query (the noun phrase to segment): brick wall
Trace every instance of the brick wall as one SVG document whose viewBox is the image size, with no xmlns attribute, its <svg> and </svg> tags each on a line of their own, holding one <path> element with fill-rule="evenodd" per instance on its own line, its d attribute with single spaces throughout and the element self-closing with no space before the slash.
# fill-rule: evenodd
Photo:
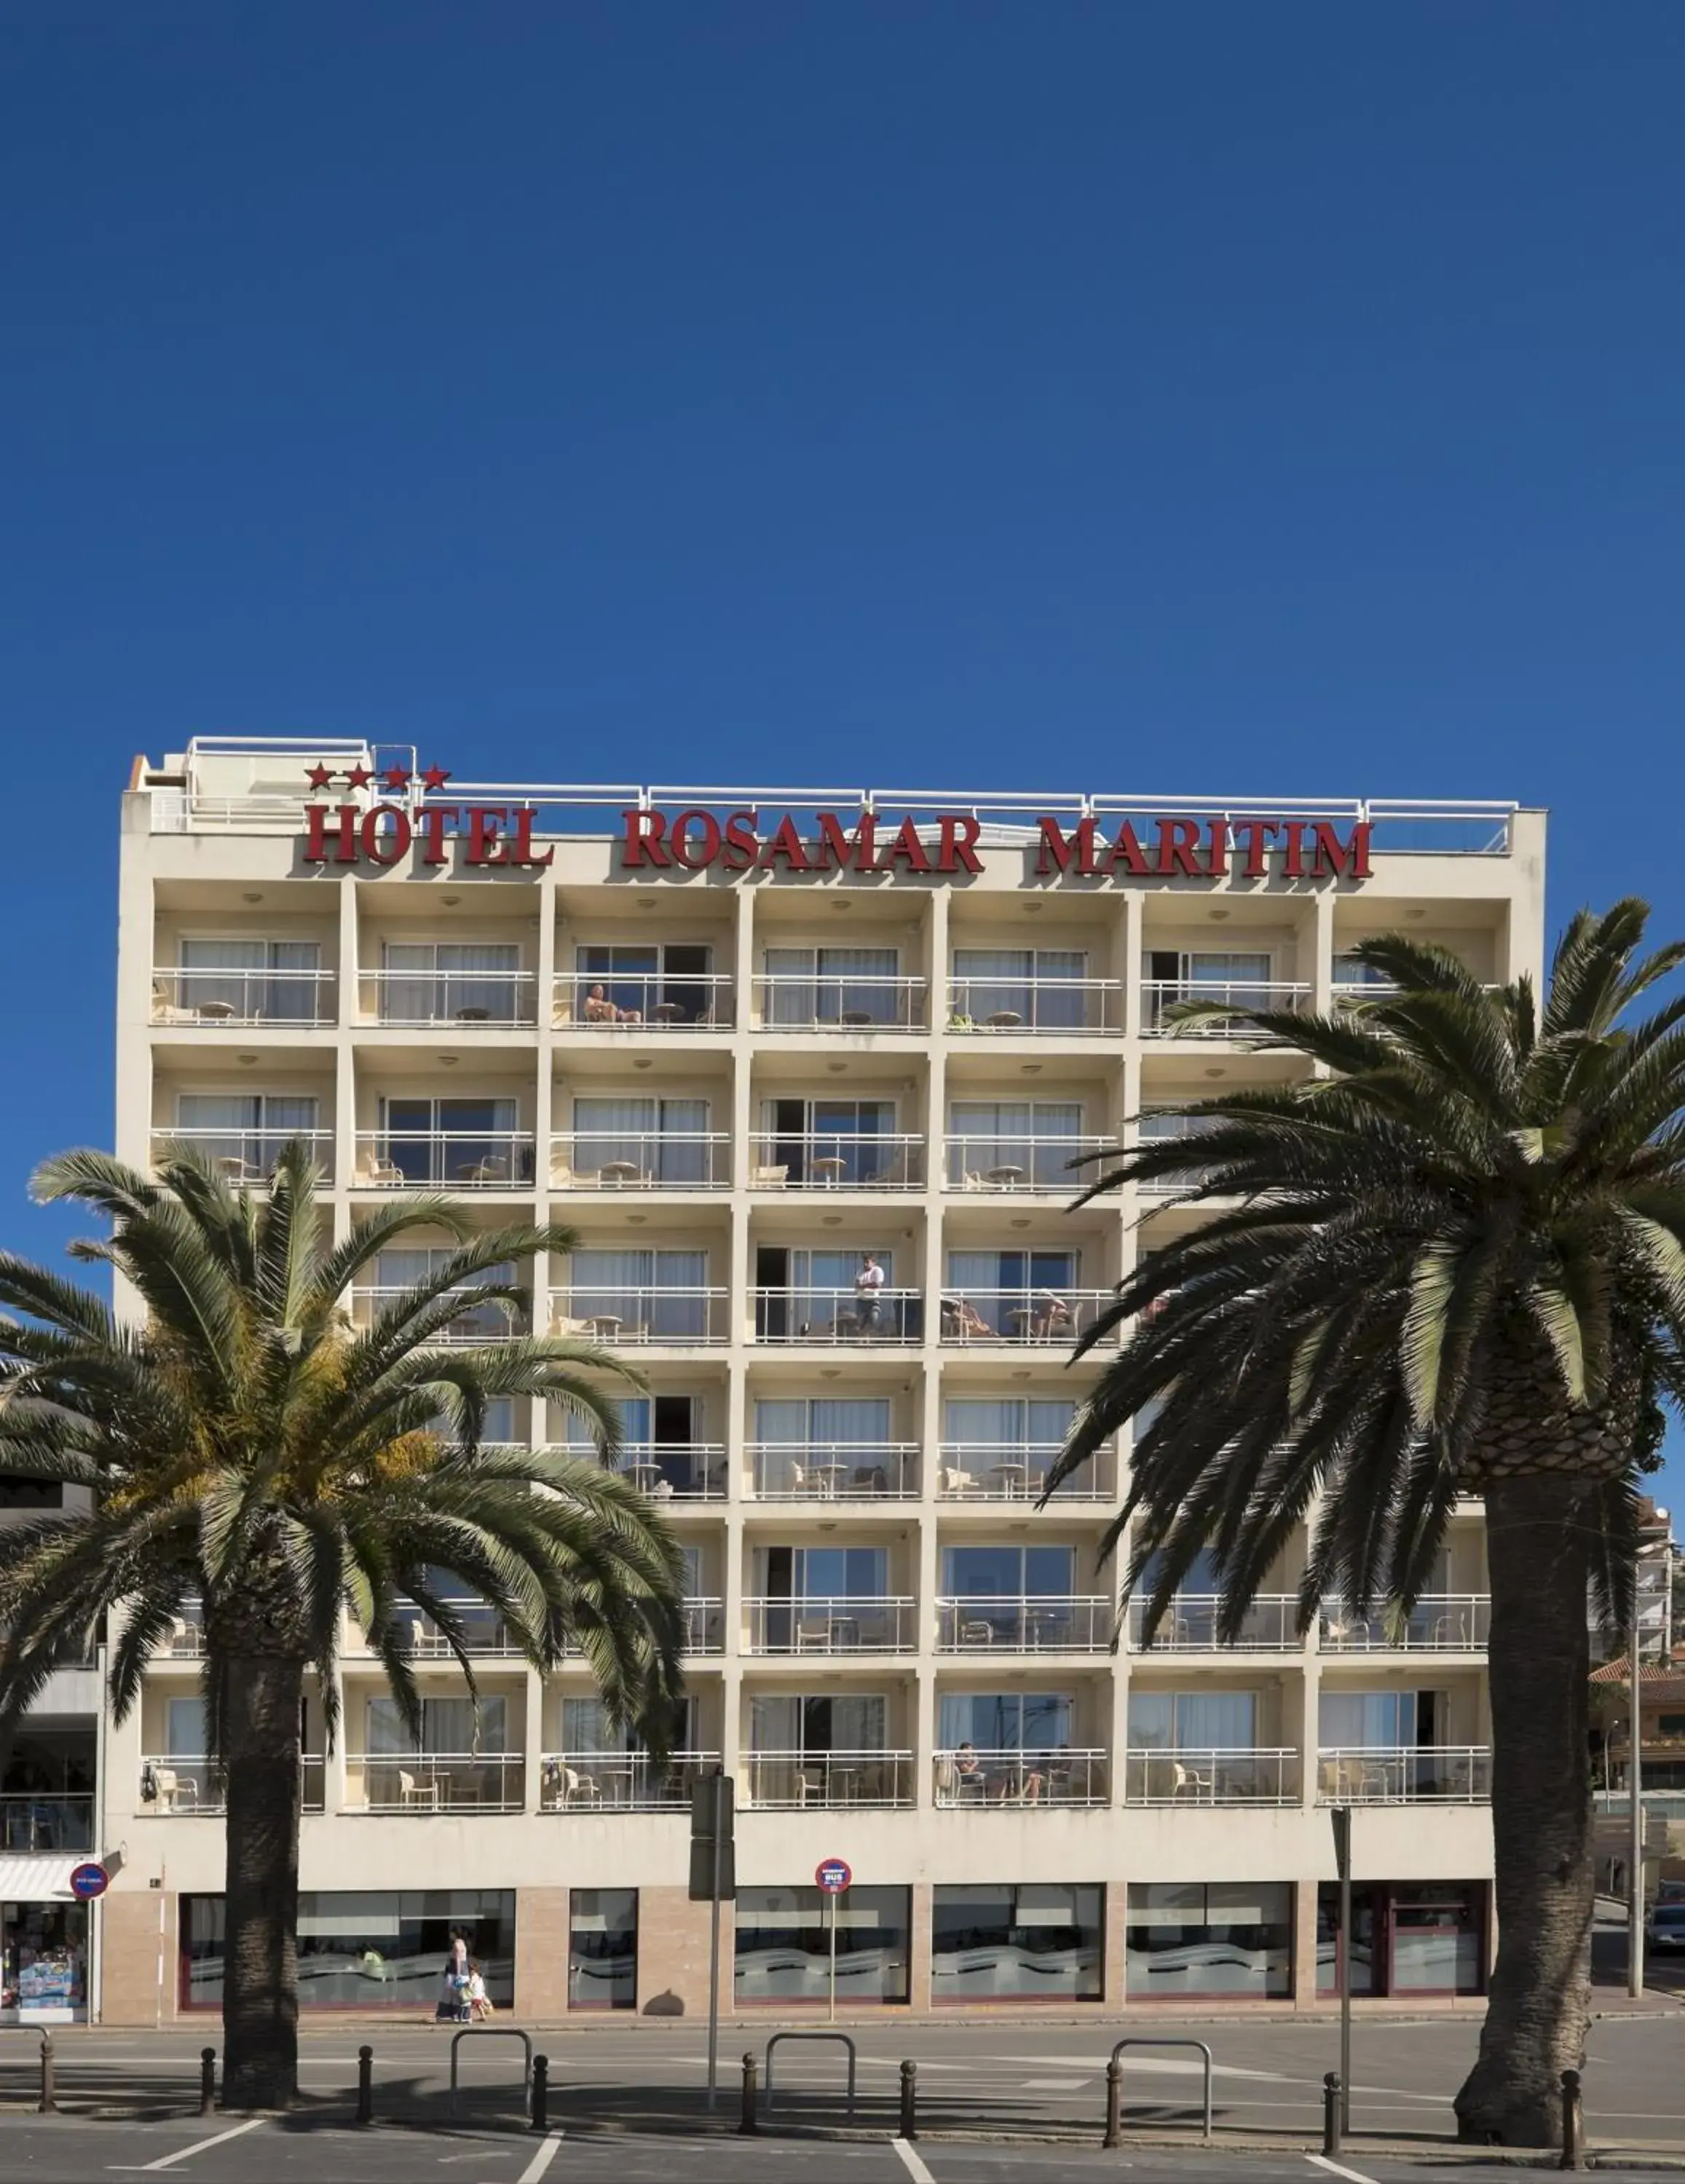
<svg viewBox="0 0 1685 2184">
<path fill-rule="evenodd" d="M 152 2025 L 160 2008 L 158 1975 L 159 1913 L 164 1913 L 165 1977 L 161 2006 L 165 2023 L 177 2018 L 178 1897 L 171 1892 L 122 1889 L 109 1892 L 98 1906 L 102 2022 L 114 2025 Z"/>
</svg>

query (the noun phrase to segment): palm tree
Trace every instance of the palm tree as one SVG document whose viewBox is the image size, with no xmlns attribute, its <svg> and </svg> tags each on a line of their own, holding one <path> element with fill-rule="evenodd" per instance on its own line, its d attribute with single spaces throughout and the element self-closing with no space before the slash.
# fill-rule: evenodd
<svg viewBox="0 0 1685 2184">
<path fill-rule="evenodd" d="M 1654 1464 L 1662 1400 L 1679 1402 L 1685 1373 L 1685 1000 L 1630 1022 L 1631 1006 L 1685 960 L 1685 946 L 1640 956 L 1647 906 L 1632 900 L 1567 927 L 1542 1011 L 1526 979 L 1489 992 L 1449 953 L 1394 936 L 1353 951 L 1381 982 L 1356 1009 L 1308 1018 L 1271 1011 L 1214 1011 L 1319 1066 L 1307 1082 L 1225 1095 L 1178 1108 L 1197 1134 L 1197 1173 L 1178 1193 L 1212 1217 L 1143 1256 L 1085 1345 L 1124 1326 L 1128 1337 L 1081 1411 L 1052 1477 L 1062 1479 L 1129 1420 L 1138 1420 L 1129 1493 L 1106 1545 L 1130 1537 L 1129 1585 L 1145 1582 L 1148 1636 L 1202 1550 L 1220 1574 L 1220 1633 L 1231 1640 L 1273 1560 L 1302 1523 L 1312 1528 L 1297 1619 L 1307 1630 L 1325 1592 L 1364 1612 L 1377 1600 L 1413 1604 L 1459 1496 L 1484 1498 L 1492 1607 L 1489 1655 L 1498 1951 L 1479 2057 L 1455 2102 L 1461 2137 L 1535 2146 L 1557 2142 L 1560 2070 L 1582 2062 L 1593 1899 L 1587 1723 L 1587 1583 L 1614 1617 L 1631 1570 L 1636 1473 Z M 1155 1138 L 1125 1152 L 1088 1191 L 1188 1175 L 1189 1142 Z"/>
<path fill-rule="evenodd" d="M 619 1424 L 600 1376 L 633 1378 L 600 1350 L 548 1339 L 514 1339 L 483 1347 L 440 1346 L 444 1330 L 476 1306 L 523 1307 L 508 1263 L 574 1244 L 566 1228 L 517 1226 L 469 1234 L 447 1198 L 420 1195 L 390 1203 L 334 1246 L 303 1145 L 282 1153 L 266 1194 L 240 1194 L 194 1156 L 172 1156 L 153 1180 L 101 1154 L 82 1150 L 47 1162 L 34 1179 L 38 1197 L 77 1201 L 109 1218 L 109 1240 L 72 1245 L 75 1256 L 112 1265 L 145 1306 L 144 1325 L 123 1325 L 101 1299 L 18 1258 L 1 1254 L 0 1346 L 0 1472 L 86 1489 L 86 1513 L 46 1515 L 0 1533 L 0 1731 L 14 1724 L 53 1666 L 109 1618 L 109 1702 L 119 1720 L 136 1704 L 148 1663 L 188 1603 L 202 1603 L 208 1741 L 226 1782 L 225 2099 L 231 2107 L 284 2106 L 297 2092 L 297 1883 L 300 1800 L 299 1713 L 307 1671 L 317 1677 L 329 1735 L 337 1726 L 336 1662 L 342 1610 L 361 1629 L 413 1733 L 421 1711 L 405 1646 L 405 1602 L 430 1615 L 474 1691 L 466 1630 L 440 1579 L 484 1598 L 533 1665 L 552 1667 L 564 1636 L 594 1670 L 611 1715 L 666 1752 L 680 1686 L 682 1557 L 650 1507 L 601 1462 L 483 1445 L 487 1405 L 499 1396 L 548 1399 L 584 1422 L 605 1456 L 617 1448 Z M 346 1289 L 393 1239 L 422 1224 L 447 1228 L 460 1248 L 357 1330 L 343 1308 Z"/>
</svg>

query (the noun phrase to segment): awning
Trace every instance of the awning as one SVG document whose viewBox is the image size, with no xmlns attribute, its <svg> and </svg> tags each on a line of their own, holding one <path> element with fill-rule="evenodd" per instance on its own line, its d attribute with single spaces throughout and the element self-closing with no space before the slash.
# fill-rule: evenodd
<svg viewBox="0 0 1685 2184">
<path fill-rule="evenodd" d="M 77 1866 L 87 1861 L 89 1853 L 75 1856 L 30 1857 L 23 1856 L 0 1857 L 0 1902 L 75 1901 L 70 1877 Z"/>
</svg>

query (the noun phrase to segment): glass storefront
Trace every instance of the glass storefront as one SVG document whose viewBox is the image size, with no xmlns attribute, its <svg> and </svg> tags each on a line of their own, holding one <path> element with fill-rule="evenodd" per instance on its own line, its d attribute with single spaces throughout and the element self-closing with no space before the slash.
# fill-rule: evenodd
<svg viewBox="0 0 1685 2184">
<path fill-rule="evenodd" d="M 66 2023 L 85 2020 L 87 1955 L 87 1908 L 80 1903 L 0 1902 L 0 2023 Z"/>
<path fill-rule="evenodd" d="M 1126 1945 L 1127 1996 L 1131 2001 L 1197 1997 L 1286 1997 L 1291 1993 L 1293 1915 L 1292 1884 L 1138 1884 L 1129 1888 Z"/>
<path fill-rule="evenodd" d="M 299 1988 L 300 2009 L 382 2009 L 426 2013 L 435 2008 L 444 1992 L 444 1972 L 456 1937 L 463 1938 L 470 1960 L 479 1964 L 492 2003 L 503 2009 L 512 2006 L 516 1898 L 511 1892 L 427 1891 L 390 1892 L 300 1892 L 299 1899 Z M 189 1895 L 181 1900 L 180 1998 L 182 2008 L 220 2008 L 226 1927 L 223 1897 Z"/>
<path fill-rule="evenodd" d="M 638 1911 L 638 1891 L 630 1889 L 575 1890 L 571 1892 L 568 2002 L 570 2009 L 634 2008 L 636 2005 Z"/>
<path fill-rule="evenodd" d="M 1355 1994 L 1427 1995 L 1477 1995 L 1484 1992 L 1486 1885 L 1482 1883 L 1354 1884 L 1353 1890 L 1352 1993 Z M 1317 1986 L 1320 1996 L 1336 1996 L 1340 1990 L 1339 1888 L 1325 1882 L 1319 1886 Z"/>
<path fill-rule="evenodd" d="M 1102 1889 L 1097 1886 L 1054 1884 L 937 1886 L 933 1891 L 931 1989 L 935 2003 L 993 1998 L 1098 2001 L 1102 1994 Z"/>
<path fill-rule="evenodd" d="M 734 1997 L 739 2007 L 768 2003 L 824 2005 L 829 1993 L 830 1913 L 836 1914 L 836 1992 L 839 2003 L 905 2003 L 908 1998 L 908 1938 L 910 1892 L 905 1887 L 855 1886 L 829 1902 L 812 1885 L 789 1888 L 739 1888 L 735 1909 Z"/>
</svg>

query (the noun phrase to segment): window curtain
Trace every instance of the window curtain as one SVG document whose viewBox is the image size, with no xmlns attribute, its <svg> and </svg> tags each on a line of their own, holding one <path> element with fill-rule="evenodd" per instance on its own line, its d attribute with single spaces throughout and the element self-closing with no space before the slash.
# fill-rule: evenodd
<svg viewBox="0 0 1685 2184">
<path fill-rule="evenodd" d="M 1069 1749 L 1074 1703 L 1068 1695 L 1038 1693 L 949 1693 L 940 1697 L 939 1741 L 943 1750 L 951 1750 L 968 1741 L 981 1750 L 1021 1752 Z"/>
<path fill-rule="evenodd" d="M 320 967 L 320 945 L 315 942 L 183 938 L 179 944 L 178 967 L 195 974 L 183 982 L 181 998 L 184 1005 L 194 1008 L 205 1002 L 224 1002 L 238 1015 L 282 1021 L 312 1021 L 317 1011 L 315 973 Z M 226 978 L 213 974 L 227 972 Z"/>
<path fill-rule="evenodd" d="M 181 1094 L 177 1095 L 176 1120 L 187 1141 L 209 1158 L 236 1160 L 247 1167 L 264 1169 L 272 1167 L 286 1144 L 296 1135 L 313 1134 L 318 1128 L 319 1100 L 313 1095 Z"/>
<path fill-rule="evenodd" d="M 570 1312 L 576 1317 L 614 1315 L 629 1327 L 646 1328 L 653 1336 L 672 1340 L 699 1339 L 706 1334 L 706 1251 L 587 1249 L 575 1253 L 571 1261 Z"/>
<path fill-rule="evenodd" d="M 165 1757 L 187 1759 L 204 1758 L 207 1751 L 204 1702 L 199 1696 L 170 1697 L 165 1704 Z"/>
<path fill-rule="evenodd" d="M 768 947 L 764 953 L 764 971 L 772 983 L 767 990 L 767 1021 L 778 1026 L 840 1022 L 847 1014 L 861 1013 L 874 1024 L 898 1022 L 897 988 L 892 983 L 899 972 L 899 951 L 894 948 Z"/>
<path fill-rule="evenodd" d="M 1413 1747 L 1416 1741 L 1416 1693 L 1409 1691 L 1332 1692 L 1325 1690 L 1320 1696 L 1319 1741 L 1326 1748 L 1395 1748 Z"/>
<path fill-rule="evenodd" d="M 1014 1449 L 1032 1448 L 1046 1449 L 1062 1445 L 1074 1417 L 1075 1405 L 1070 1401 L 1009 1398 L 987 1399 L 948 1399 L 944 1410 L 944 1439 L 951 1443 Z"/>
<path fill-rule="evenodd" d="M 1001 1012 L 1016 1013 L 1026 1023 L 1041 1028 L 1080 1028 L 1085 1022 L 1085 999 L 1080 983 L 1086 977 L 1087 957 L 1080 950 L 957 948 L 953 953 L 955 1006 L 977 1023 Z"/>
<path fill-rule="evenodd" d="M 448 1020 L 469 1011 L 492 1021 L 512 1022 L 516 1017 L 519 945 L 507 943 L 387 942 L 383 946 L 382 1014 L 397 1022 Z"/>
<path fill-rule="evenodd" d="M 506 1700 L 501 1696 L 482 1696 L 477 1735 L 474 1702 L 467 1697 L 428 1697 L 422 1700 L 423 1725 L 419 1747 L 405 1727 L 394 1701 L 387 1696 L 372 1696 L 366 1702 L 367 1750 L 370 1757 L 405 1756 L 418 1752 L 444 1757 L 464 1757 L 480 1753 L 501 1754 L 506 1751 Z"/>
<path fill-rule="evenodd" d="M 948 1135 L 955 1141 L 951 1157 L 957 1172 L 950 1179 L 962 1183 L 966 1174 L 985 1176 L 991 1167 L 1011 1167 L 1028 1169 L 1030 1181 L 1038 1188 L 1078 1187 L 1080 1179 L 1064 1164 L 1077 1150 L 1083 1123 L 1083 1107 L 1080 1101 L 953 1100 L 949 1103 Z"/>
</svg>

